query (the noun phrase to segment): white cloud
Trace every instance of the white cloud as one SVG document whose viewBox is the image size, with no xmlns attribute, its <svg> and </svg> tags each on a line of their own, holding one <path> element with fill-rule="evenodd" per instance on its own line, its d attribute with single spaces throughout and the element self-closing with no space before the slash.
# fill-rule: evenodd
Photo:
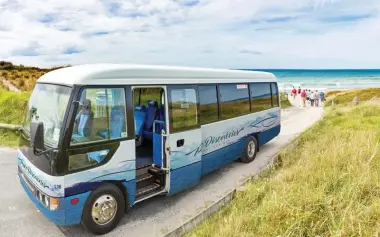
<svg viewBox="0 0 380 237">
<path fill-rule="evenodd" d="M 255 1 L 245 0 L 132 0 L 128 1 L 116 0 L 111 1 L 97 0 L 67 0 L 63 1 L 49 0 L 0 0 L 0 59 L 7 60 L 28 65 L 49 66 L 55 65 L 99 62 L 142 63 L 237 68 L 353 68 L 379 67 L 378 61 L 380 34 L 380 2 L 373 0 L 270 0 Z"/>
</svg>

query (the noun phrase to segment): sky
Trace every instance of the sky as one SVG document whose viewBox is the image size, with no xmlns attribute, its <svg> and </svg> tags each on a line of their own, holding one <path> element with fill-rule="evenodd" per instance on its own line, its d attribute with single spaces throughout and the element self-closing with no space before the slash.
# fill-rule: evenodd
<svg viewBox="0 0 380 237">
<path fill-rule="evenodd" d="M 0 59 L 19 64 L 47 67 L 71 64 L 104 63 L 128 63 L 222 68 L 311 68 L 380 68 L 380 0 L 374 0 L 144 0 L 0 0 Z"/>
</svg>

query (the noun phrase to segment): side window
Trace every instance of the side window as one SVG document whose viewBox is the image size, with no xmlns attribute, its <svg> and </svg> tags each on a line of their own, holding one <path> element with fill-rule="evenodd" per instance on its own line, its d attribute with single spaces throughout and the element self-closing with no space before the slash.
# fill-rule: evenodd
<svg viewBox="0 0 380 237">
<path fill-rule="evenodd" d="M 248 84 L 223 84 L 219 85 L 220 97 L 220 104 L 221 116 L 223 119 L 227 119 L 232 118 L 250 113 L 250 105 L 248 88 Z"/>
<path fill-rule="evenodd" d="M 272 100 L 272 102 L 273 107 L 279 107 L 279 101 L 278 97 L 279 97 L 277 86 L 275 83 L 271 83 Z"/>
<path fill-rule="evenodd" d="M 197 95 L 195 88 L 171 88 L 169 91 L 169 101 L 170 99 L 169 109 L 171 125 L 171 128 L 173 132 L 186 130 L 195 127 L 199 124 L 198 118 Z"/>
<path fill-rule="evenodd" d="M 76 144 L 106 140 L 115 139 L 127 136 L 126 121 L 126 114 L 125 91 L 123 88 L 87 88 L 82 91 L 80 98 L 81 105 L 75 118 L 74 129 L 72 135 L 71 144 Z"/>
<path fill-rule="evenodd" d="M 209 85 L 205 86 L 198 86 L 199 90 L 200 112 L 200 120 L 201 124 L 205 124 L 214 122 L 218 120 L 218 106 L 217 91 L 217 87 L 214 85 L 210 86 Z"/>
<path fill-rule="evenodd" d="M 254 84 L 250 84 L 250 88 L 252 107 L 252 112 L 257 112 L 272 108 L 272 104 L 270 83 L 252 83 Z"/>
</svg>

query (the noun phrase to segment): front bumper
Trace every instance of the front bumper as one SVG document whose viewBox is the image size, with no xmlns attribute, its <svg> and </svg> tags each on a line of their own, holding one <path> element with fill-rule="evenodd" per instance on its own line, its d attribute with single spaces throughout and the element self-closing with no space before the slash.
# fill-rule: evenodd
<svg viewBox="0 0 380 237">
<path fill-rule="evenodd" d="M 55 224 L 58 225 L 72 225 L 79 224 L 81 220 L 82 213 L 83 207 L 88 196 L 91 192 L 88 192 L 64 198 L 60 198 L 60 202 L 58 209 L 53 211 L 43 205 L 37 198 L 28 185 L 18 173 L 18 178 L 23 188 L 28 196 L 45 217 Z M 75 198 L 79 198 L 79 202 L 75 205 L 71 205 L 71 200 Z"/>
</svg>

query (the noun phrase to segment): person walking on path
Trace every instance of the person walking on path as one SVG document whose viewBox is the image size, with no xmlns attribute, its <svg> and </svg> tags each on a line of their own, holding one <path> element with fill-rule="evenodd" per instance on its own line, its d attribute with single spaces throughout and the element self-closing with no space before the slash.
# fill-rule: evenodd
<svg viewBox="0 0 380 237">
<path fill-rule="evenodd" d="M 294 100 L 295 100 L 297 93 L 297 91 L 295 87 L 293 85 L 292 94 Z"/>
<path fill-rule="evenodd" d="M 301 94 L 301 88 L 299 86 L 298 90 L 298 94 Z"/>
<path fill-rule="evenodd" d="M 301 96 L 303 107 L 306 107 L 306 92 L 304 89 L 301 94 Z"/>
<path fill-rule="evenodd" d="M 312 90 L 310 93 L 310 99 L 312 108 L 314 105 L 314 93 Z"/>
<path fill-rule="evenodd" d="M 314 99 L 315 107 L 319 107 L 319 97 L 318 90 L 316 90 L 316 92 L 314 94 Z"/>
<path fill-rule="evenodd" d="M 321 103 L 325 101 L 325 95 L 321 90 L 320 95 L 320 97 Z"/>
</svg>

